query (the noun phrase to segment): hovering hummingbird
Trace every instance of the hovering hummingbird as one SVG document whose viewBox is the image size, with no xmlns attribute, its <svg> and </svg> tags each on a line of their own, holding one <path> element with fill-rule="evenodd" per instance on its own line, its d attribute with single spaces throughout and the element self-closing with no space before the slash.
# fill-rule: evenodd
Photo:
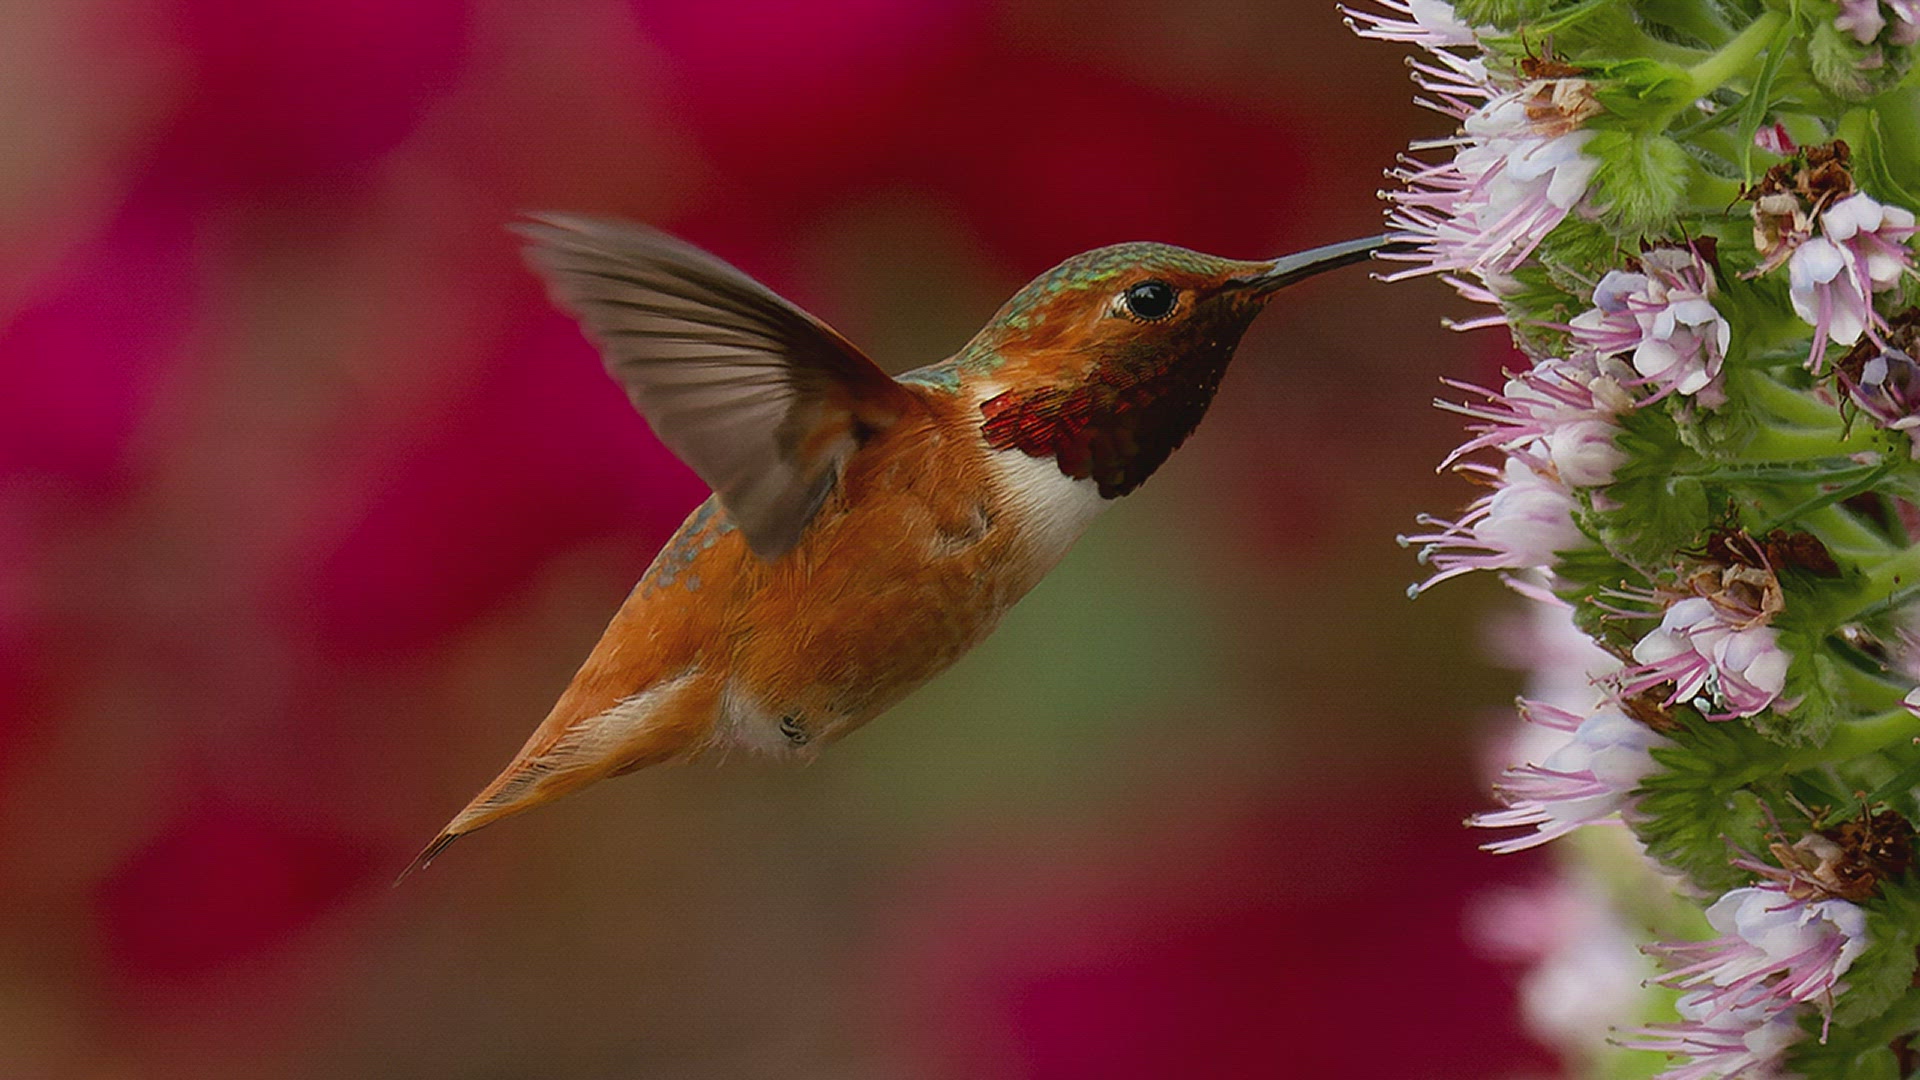
<svg viewBox="0 0 1920 1080">
<path fill-rule="evenodd" d="M 719 259 L 657 231 L 606 220 L 553 214 L 520 226 L 530 262 L 598 346 L 608 368 L 659 437 L 714 490 L 662 549 L 551 711 L 504 770 L 466 806 L 408 868 L 422 867 L 460 836 L 608 777 L 734 747 L 803 759 L 886 710 L 974 647 L 1055 564 L 1107 504 L 1142 484 L 1200 423 L 1244 331 L 1281 287 L 1365 259 L 1389 243 L 1385 236 L 1335 244 L 1271 261 L 1234 261 L 1152 242 L 1112 245 L 1071 258 L 1022 288 L 954 357 L 892 378 L 833 329 Z"/>
</svg>

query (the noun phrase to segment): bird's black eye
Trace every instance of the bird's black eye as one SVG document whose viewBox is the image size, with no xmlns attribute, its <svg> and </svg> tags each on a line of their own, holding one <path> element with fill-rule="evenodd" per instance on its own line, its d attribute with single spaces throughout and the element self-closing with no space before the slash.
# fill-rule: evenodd
<svg viewBox="0 0 1920 1080">
<path fill-rule="evenodd" d="M 1172 287 L 1162 281 L 1150 280 L 1130 286 L 1123 295 L 1127 309 L 1136 317 L 1150 321 L 1164 318 L 1172 312 L 1177 302 L 1177 294 Z"/>
</svg>

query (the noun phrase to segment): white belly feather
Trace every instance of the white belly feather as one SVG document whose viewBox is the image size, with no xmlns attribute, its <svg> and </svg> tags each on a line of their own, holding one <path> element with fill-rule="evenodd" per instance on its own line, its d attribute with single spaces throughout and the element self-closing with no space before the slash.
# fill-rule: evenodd
<svg viewBox="0 0 1920 1080">
<path fill-rule="evenodd" d="M 987 448 L 983 438 L 981 443 L 1003 497 L 1011 504 L 1012 513 L 1031 550 L 1037 572 L 1043 574 L 1056 565 L 1111 500 L 1102 497 L 1094 480 L 1067 477 L 1052 456 L 1036 457 L 1018 449 L 998 450 Z M 976 402 L 988 400 L 1002 392 L 991 383 L 976 390 Z"/>
</svg>

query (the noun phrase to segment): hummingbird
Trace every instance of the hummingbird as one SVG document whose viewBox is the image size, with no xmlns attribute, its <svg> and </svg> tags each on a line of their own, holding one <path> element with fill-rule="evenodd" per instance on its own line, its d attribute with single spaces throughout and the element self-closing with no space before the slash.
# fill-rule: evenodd
<svg viewBox="0 0 1920 1080">
<path fill-rule="evenodd" d="M 507 766 L 452 819 L 405 871 L 423 867 L 460 836 L 605 779 L 661 763 L 742 750 L 802 761 L 884 712 L 981 642 L 1009 609 L 1053 568 L 1104 507 L 1140 486 L 1192 433 L 1207 410 L 1245 330 L 1282 287 L 1366 259 L 1391 242 L 1380 235 L 1264 261 L 1234 261 L 1160 243 L 1119 243 L 1071 257 L 1022 288 L 951 358 L 893 377 L 828 325 L 713 255 L 649 227 L 577 215 L 538 215 L 515 227 L 555 302 L 575 316 L 654 433 L 713 490 L 662 548 L 558 700 Z"/>
</svg>

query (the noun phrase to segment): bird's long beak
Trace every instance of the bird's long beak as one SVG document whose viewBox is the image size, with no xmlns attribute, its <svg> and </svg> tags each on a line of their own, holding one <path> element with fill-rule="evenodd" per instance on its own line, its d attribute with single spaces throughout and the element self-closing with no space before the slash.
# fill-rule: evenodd
<svg viewBox="0 0 1920 1080">
<path fill-rule="evenodd" d="M 1382 235 L 1323 246 L 1280 258 L 1267 265 L 1265 269 L 1236 283 L 1256 296 L 1265 297 L 1288 285 L 1330 270 L 1367 260 L 1376 252 L 1394 244 L 1387 235 Z"/>
</svg>

